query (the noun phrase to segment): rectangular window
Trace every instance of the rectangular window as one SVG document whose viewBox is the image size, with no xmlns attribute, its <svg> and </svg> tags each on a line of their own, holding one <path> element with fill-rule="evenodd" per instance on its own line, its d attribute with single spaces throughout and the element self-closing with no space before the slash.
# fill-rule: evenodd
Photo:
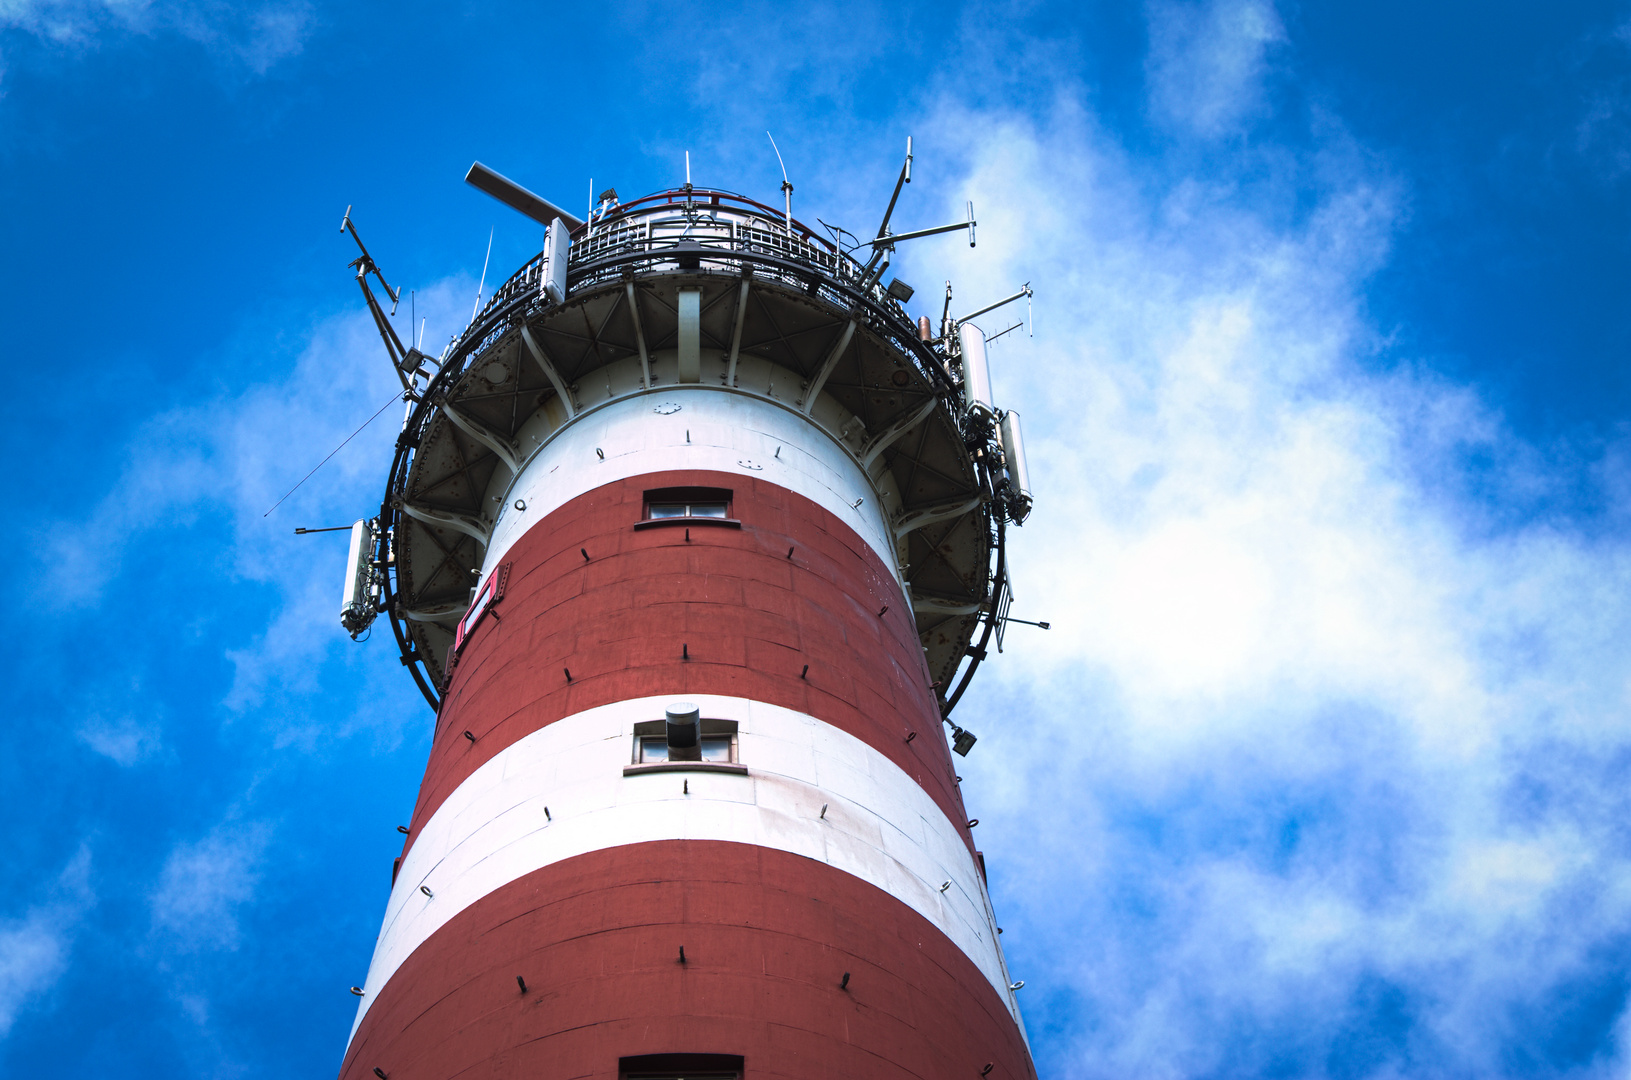
<svg viewBox="0 0 1631 1080">
<path fill-rule="evenodd" d="M 740 523 L 732 517 L 733 493 L 728 489 L 693 487 L 678 487 L 645 491 L 642 517 L 636 528 L 647 527 L 660 524 L 687 524 L 698 523 L 721 524 L 732 527 L 740 527 Z"/>
<path fill-rule="evenodd" d="M 744 1076 L 744 1060 L 741 1056 L 708 1054 L 660 1054 L 619 1058 L 618 1080 L 741 1080 Z"/>
<path fill-rule="evenodd" d="M 727 734 L 715 735 L 704 734 L 699 738 L 701 762 L 728 763 L 733 762 L 733 737 Z M 639 737 L 635 763 L 642 764 L 667 762 L 669 758 L 666 735 Z"/>
</svg>

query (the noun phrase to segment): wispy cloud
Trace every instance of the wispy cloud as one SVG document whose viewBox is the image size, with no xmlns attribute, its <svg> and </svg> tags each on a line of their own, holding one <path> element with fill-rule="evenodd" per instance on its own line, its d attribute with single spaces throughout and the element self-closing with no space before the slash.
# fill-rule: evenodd
<svg viewBox="0 0 1631 1080">
<path fill-rule="evenodd" d="M 139 718 L 132 714 L 112 716 L 97 714 L 88 717 L 79 725 L 76 734 L 82 744 L 122 766 L 133 766 L 154 756 L 162 747 L 162 729 L 154 717 Z"/>
<path fill-rule="evenodd" d="M 1187 132 L 1213 138 L 1232 133 L 1262 112 L 1266 105 L 1265 83 L 1271 49 L 1286 38 L 1274 5 L 1266 0 L 1204 0 L 1198 4 L 1184 0 L 1156 0 L 1149 7 L 1150 49 L 1146 66 L 1152 109 L 1158 118 Z"/>
<path fill-rule="evenodd" d="M 113 34 L 153 35 L 170 32 L 199 44 L 218 59 L 238 64 L 254 74 L 263 74 L 280 61 L 298 54 L 314 22 L 313 8 L 304 0 L 293 0 L 255 5 L 240 5 L 211 0 L 0 0 L 0 30 L 24 33 L 60 47 L 76 48 L 93 46 Z"/>
<path fill-rule="evenodd" d="M 28 1005 L 54 985 L 66 969 L 77 924 L 95 900 L 89 885 L 90 849 L 81 848 L 49 889 L 49 895 L 17 918 L 0 918 L 0 1040 L 6 1036 Z"/>
<path fill-rule="evenodd" d="M 236 949 L 239 942 L 238 908 L 253 901 L 261 873 L 259 861 L 271 838 L 271 828 L 265 823 L 228 820 L 198 840 L 181 842 L 170 851 L 150 900 L 153 933 L 167 948 L 184 952 L 212 949 Z"/>
</svg>

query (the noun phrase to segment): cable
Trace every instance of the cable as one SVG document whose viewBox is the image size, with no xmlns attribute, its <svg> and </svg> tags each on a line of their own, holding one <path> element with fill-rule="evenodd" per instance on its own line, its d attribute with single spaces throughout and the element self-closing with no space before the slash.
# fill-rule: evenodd
<svg viewBox="0 0 1631 1080">
<path fill-rule="evenodd" d="M 263 518 L 268 516 L 314 474 L 357 435 L 399 398 L 400 393 L 393 393 L 392 397 L 374 414 L 353 432 L 310 471 L 268 510 L 263 514 Z"/>
</svg>

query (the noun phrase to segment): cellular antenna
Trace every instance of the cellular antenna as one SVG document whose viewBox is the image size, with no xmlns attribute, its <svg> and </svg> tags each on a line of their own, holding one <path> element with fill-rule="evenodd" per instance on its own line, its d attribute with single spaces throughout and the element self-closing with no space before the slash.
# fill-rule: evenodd
<svg viewBox="0 0 1631 1080">
<path fill-rule="evenodd" d="M 767 130 L 767 137 L 771 142 L 783 175 L 783 181 L 781 188 L 784 195 L 784 200 L 786 223 L 789 233 L 792 230 L 790 200 L 794 187 L 789 181 L 784 162 L 771 133 Z"/>
</svg>

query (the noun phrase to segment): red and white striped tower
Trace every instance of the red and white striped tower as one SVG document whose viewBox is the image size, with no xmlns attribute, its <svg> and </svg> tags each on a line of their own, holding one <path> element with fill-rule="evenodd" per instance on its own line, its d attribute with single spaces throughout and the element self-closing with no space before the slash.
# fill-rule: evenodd
<svg viewBox="0 0 1631 1080">
<path fill-rule="evenodd" d="M 911 290 L 879 283 L 889 244 L 869 266 L 815 237 L 784 211 L 690 186 L 619 205 L 611 192 L 585 223 L 477 167 L 470 180 L 552 225 L 545 251 L 508 281 L 439 361 L 399 345 L 369 294 L 411 402 L 380 519 L 357 523 L 344 621 L 359 633 L 376 609 L 389 613 L 403 656 L 437 711 L 434 741 L 342 1068 L 344 1080 L 476 1077 L 1028 1077 L 1035 1076 L 942 719 L 1005 613 L 1002 530 L 1028 510 L 1016 417 L 991 407 L 980 334 L 969 321 L 914 325 L 902 305 Z"/>
</svg>

